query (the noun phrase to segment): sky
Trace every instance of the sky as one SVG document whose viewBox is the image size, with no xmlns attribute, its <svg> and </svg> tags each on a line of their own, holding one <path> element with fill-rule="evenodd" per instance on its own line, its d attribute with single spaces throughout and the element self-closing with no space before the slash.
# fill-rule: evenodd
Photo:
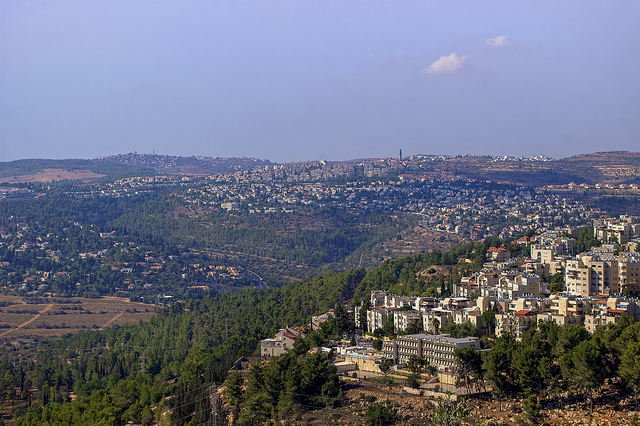
<svg viewBox="0 0 640 426">
<path fill-rule="evenodd" d="M 256 157 L 278 162 L 367 158 L 417 154 L 463 154 L 564 157 L 597 151 L 640 151 L 640 2 L 636 0 L 543 0 L 529 1 L 467 0 L 121 0 L 0 0 L 0 162 L 29 158 L 91 158 L 132 152 L 187 156 Z"/>
</svg>

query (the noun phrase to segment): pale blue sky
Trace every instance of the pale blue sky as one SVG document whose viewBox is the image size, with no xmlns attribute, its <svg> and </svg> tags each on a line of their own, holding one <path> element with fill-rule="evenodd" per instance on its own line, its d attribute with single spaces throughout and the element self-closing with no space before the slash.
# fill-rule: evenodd
<svg viewBox="0 0 640 426">
<path fill-rule="evenodd" d="M 550 0 L 523 1 L 465 0 L 190 0 L 176 1 L 96 0 L 56 1 L 0 0 L 0 161 L 28 158 L 90 158 L 128 152 L 214 156 L 254 156 L 278 162 L 317 159 L 335 160 L 395 156 L 400 147 L 405 154 L 483 154 L 563 157 L 587 152 L 617 150 L 640 151 L 640 1 Z"/>
</svg>

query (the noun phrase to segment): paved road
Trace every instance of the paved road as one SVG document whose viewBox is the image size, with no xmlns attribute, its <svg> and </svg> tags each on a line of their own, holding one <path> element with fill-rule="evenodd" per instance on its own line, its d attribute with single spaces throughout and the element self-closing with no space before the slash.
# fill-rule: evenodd
<svg viewBox="0 0 640 426">
<path fill-rule="evenodd" d="M 269 288 L 261 277 L 252 271 L 247 270 L 247 271 L 251 276 L 253 280 L 254 283 L 258 289 L 266 290 L 270 289 Z"/>
</svg>

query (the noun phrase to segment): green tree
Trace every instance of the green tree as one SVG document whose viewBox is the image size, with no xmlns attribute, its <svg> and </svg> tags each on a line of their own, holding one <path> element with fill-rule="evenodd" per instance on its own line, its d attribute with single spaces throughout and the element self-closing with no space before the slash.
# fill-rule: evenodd
<svg viewBox="0 0 640 426">
<path fill-rule="evenodd" d="M 337 303 L 334 311 L 336 328 L 340 334 L 347 333 L 352 329 L 352 323 L 349 319 L 348 314 L 346 309 L 342 303 Z"/>
<path fill-rule="evenodd" d="M 540 413 L 541 405 L 538 401 L 537 396 L 532 394 L 522 400 L 522 408 L 525 414 L 526 419 L 533 423 L 537 423 L 540 418 Z"/>
<path fill-rule="evenodd" d="M 428 360 L 424 357 L 411 356 L 407 363 L 407 368 L 416 375 L 420 375 L 424 368 L 429 366 Z"/>
<path fill-rule="evenodd" d="M 227 380 L 226 390 L 226 394 L 231 404 L 237 406 L 240 404 L 243 395 L 242 388 L 244 384 L 244 380 L 241 374 L 235 369 L 229 376 Z"/>
<path fill-rule="evenodd" d="M 362 330 L 367 330 L 367 313 L 371 307 L 371 305 L 370 301 L 365 299 L 362 303 L 361 306 L 359 313 L 359 320 L 360 326 Z"/>
<path fill-rule="evenodd" d="M 544 349 L 539 335 L 534 329 L 530 333 L 526 333 L 521 342 L 516 347 L 512 355 L 512 366 L 517 375 L 518 383 L 520 387 L 526 394 L 539 392 L 546 387 L 546 381 L 549 376 L 548 370 L 550 362 L 548 358 L 544 356 Z"/>
<path fill-rule="evenodd" d="M 389 360 L 385 359 L 380 362 L 378 367 L 381 372 L 386 375 L 390 372 L 392 364 L 393 363 Z"/>
<path fill-rule="evenodd" d="M 418 334 L 422 332 L 423 331 L 421 326 L 420 323 L 416 322 L 413 322 L 407 327 L 406 334 Z"/>
<path fill-rule="evenodd" d="M 372 344 L 372 348 L 376 350 L 377 351 L 381 351 L 383 347 L 383 341 L 380 339 L 373 339 Z"/>
<path fill-rule="evenodd" d="M 619 369 L 619 375 L 633 392 L 636 397 L 636 405 L 638 405 L 638 394 L 640 390 L 640 342 L 636 341 L 628 345 L 621 358 Z"/>
<path fill-rule="evenodd" d="M 465 388 L 468 395 L 474 386 L 478 387 L 482 383 L 483 377 L 482 365 L 483 363 L 480 352 L 475 350 L 476 349 L 472 346 L 462 348 L 458 348 L 454 350 L 455 365 L 454 374 L 458 387 L 461 383 Z"/>
<path fill-rule="evenodd" d="M 483 312 L 481 317 L 482 319 L 482 323 L 483 329 L 486 335 L 490 336 L 494 335 L 495 331 L 495 327 L 496 321 L 495 312 L 490 309 L 484 312 Z"/>
<path fill-rule="evenodd" d="M 452 401 L 449 396 L 448 399 L 438 398 L 435 409 L 432 413 L 431 418 L 432 425 L 437 426 L 459 426 L 469 418 L 473 411 L 467 404 L 466 400 L 463 398 L 457 401 Z"/>
<path fill-rule="evenodd" d="M 395 335 L 394 322 L 394 316 L 391 312 L 388 316 L 387 321 L 384 325 L 383 327 L 383 331 L 385 336 L 390 337 Z"/>
<path fill-rule="evenodd" d="M 398 412 L 398 406 L 393 402 L 389 400 L 386 400 L 382 402 L 375 402 L 369 405 L 365 414 L 365 423 L 369 426 L 386 426 L 395 424 L 400 418 Z"/>
<path fill-rule="evenodd" d="M 557 294 L 561 292 L 565 291 L 565 280 L 564 275 L 560 273 L 556 273 L 551 277 L 550 292 L 553 294 Z"/>
<path fill-rule="evenodd" d="M 564 379 L 573 383 L 589 395 L 592 404 L 592 392 L 604 383 L 605 373 L 602 366 L 604 364 L 602 348 L 592 339 L 583 341 L 579 344 L 571 351 L 562 356 L 561 361 L 562 374 Z"/>
<path fill-rule="evenodd" d="M 497 338 L 490 351 L 483 352 L 483 364 L 482 366 L 485 371 L 484 377 L 489 381 L 496 396 L 500 399 L 505 396 L 509 396 L 514 393 L 516 382 L 516 373 L 512 366 L 513 354 L 518 344 L 510 333 L 505 333 Z"/>
</svg>

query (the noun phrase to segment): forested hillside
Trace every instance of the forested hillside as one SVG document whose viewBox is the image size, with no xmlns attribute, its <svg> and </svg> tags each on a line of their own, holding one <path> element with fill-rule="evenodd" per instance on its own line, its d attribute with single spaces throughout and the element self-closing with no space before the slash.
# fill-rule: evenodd
<svg viewBox="0 0 640 426">
<path fill-rule="evenodd" d="M 170 295 L 177 298 L 198 298 L 205 294 L 213 295 L 224 289 L 215 268 L 222 266 L 254 271 L 272 284 L 279 284 L 291 278 L 306 278 L 321 272 L 346 269 L 345 265 L 358 266 L 358 258 L 373 245 L 390 239 L 411 222 L 392 221 L 389 215 L 373 211 L 363 213 L 323 207 L 305 207 L 294 212 L 259 215 L 217 210 L 202 210 L 195 214 L 185 209 L 174 193 L 161 189 L 129 197 L 96 197 L 79 199 L 58 191 L 38 199 L 3 200 L 0 204 L 0 262 L 7 263 L 0 270 L 0 288 L 30 292 L 35 290 L 40 296 L 50 292 L 58 296 L 79 296 L 94 297 L 106 295 L 154 299 L 159 295 Z M 237 287 L 251 285 L 245 272 L 225 284 Z"/>
<path fill-rule="evenodd" d="M 147 324 L 114 328 L 100 332 L 86 331 L 49 343 L 42 341 L 35 343 L 31 351 L 22 352 L 18 363 L 14 362 L 15 355 L 11 348 L 1 347 L 0 379 L 4 392 L 3 399 L 15 401 L 14 415 L 27 412 L 18 425 L 38 425 L 47 422 L 52 425 L 121 424 L 127 421 L 148 421 L 155 416 L 159 419 L 167 409 L 169 424 L 204 424 L 210 417 L 209 387 L 224 380 L 228 369 L 238 357 L 253 353 L 261 339 L 266 338 L 285 325 L 302 325 L 310 321 L 310 315 L 323 312 L 350 297 L 365 273 L 361 269 L 288 285 L 266 291 L 250 290 L 239 293 L 176 304 L 162 311 Z M 76 396 L 74 401 L 69 400 L 72 390 Z"/>
</svg>

